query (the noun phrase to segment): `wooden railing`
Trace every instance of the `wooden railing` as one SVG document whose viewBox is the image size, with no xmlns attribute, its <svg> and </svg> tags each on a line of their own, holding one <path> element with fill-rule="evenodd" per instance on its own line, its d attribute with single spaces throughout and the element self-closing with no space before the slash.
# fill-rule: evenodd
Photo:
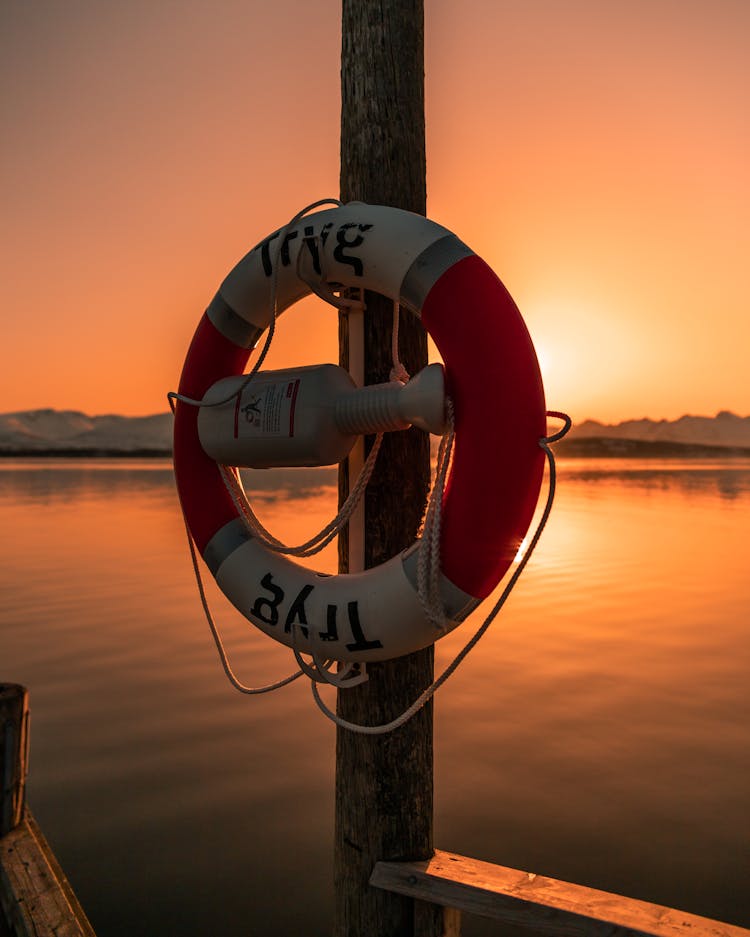
<svg viewBox="0 0 750 937">
<path fill-rule="evenodd" d="M 750 937 L 750 930 L 642 901 L 437 850 L 432 860 L 421 862 L 377 862 L 370 880 L 370 885 L 416 899 L 417 906 L 423 903 L 443 908 L 443 937 L 460 937 L 461 912 L 483 916 L 520 929 L 518 934 L 532 934 L 536 937 Z M 413 937 L 421 937 L 418 922 Z"/>
<path fill-rule="evenodd" d="M 750 930 L 665 907 L 437 850 L 431 860 L 422 862 L 377 862 L 369 880 L 372 886 L 414 899 L 414 937 L 442 933 L 443 937 L 460 937 L 462 912 L 494 919 L 513 929 L 513 934 L 532 934 L 536 937 L 750 937 Z M 0 813 L 6 823 L 0 839 L 0 920 L 4 916 L 12 937 L 95 937 L 94 932 L 56 859 L 22 798 L 27 768 L 28 734 L 28 701 L 24 687 L 0 683 L 0 776 L 3 780 Z"/>
</svg>

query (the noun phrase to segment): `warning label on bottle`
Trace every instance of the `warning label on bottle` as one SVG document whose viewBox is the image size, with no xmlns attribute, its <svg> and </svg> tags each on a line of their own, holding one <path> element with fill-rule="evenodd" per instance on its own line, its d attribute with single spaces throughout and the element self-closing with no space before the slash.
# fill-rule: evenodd
<svg viewBox="0 0 750 937">
<path fill-rule="evenodd" d="M 252 381 L 238 398 L 235 410 L 235 439 L 250 436 L 257 438 L 271 436 L 294 436 L 295 405 L 299 388 L 299 379 L 288 381 L 257 383 Z"/>
</svg>

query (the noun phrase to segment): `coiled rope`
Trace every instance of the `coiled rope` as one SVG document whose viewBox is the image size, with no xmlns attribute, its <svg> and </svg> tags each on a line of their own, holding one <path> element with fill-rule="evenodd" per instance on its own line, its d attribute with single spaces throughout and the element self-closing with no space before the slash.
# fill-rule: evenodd
<svg viewBox="0 0 750 937">
<path fill-rule="evenodd" d="M 422 693 L 411 705 L 392 721 L 375 726 L 368 726 L 350 722 L 337 715 L 322 700 L 315 681 L 311 682 L 312 695 L 321 712 L 339 727 L 363 735 L 379 735 L 391 732 L 403 725 L 425 706 L 438 690 L 455 671 L 486 632 L 506 602 L 535 549 L 550 515 L 556 489 L 556 462 L 550 445 L 565 436 L 573 423 L 567 414 L 557 411 L 547 411 L 547 416 L 562 420 L 565 424 L 559 432 L 539 440 L 539 445 L 546 454 L 549 473 L 548 493 L 545 505 L 533 535 L 500 596 L 475 633 L 438 677 Z"/>
<path fill-rule="evenodd" d="M 279 257 L 288 231 L 309 212 L 324 205 L 335 205 L 340 208 L 343 204 L 339 199 L 325 198 L 310 204 L 295 215 L 280 231 L 276 243 L 272 273 L 270 307 L 270 320 L 264 344 L 255 363 L 239 387 L 224 398 L 208 403 L 171 391 L 167 395 L 173 413 L 175 401 L 198 407 L 216 407 L 238 398 L 259 370 L 268 353 L 274 336 L 278 311 L 278 283 Z M 342 303 L 347 306 L 353 305 L 357 302 L 353 300 Z M 331 302 L 331 298 L 323 295 L 324 299 Z"/>
<path fill-rule="evenodd" d="M 562 420 L 565 426 L 559 431 L 538 441 L 547 458 L 549 481 L 547 500 L 532 538 L 497 601 L 475 633 L 447 667 L 404 712 L 390 722 L 375 726 L 366 726 L 347 721 L 337 715 L 322 700 L 317 685 L 323 682 L 343 690 L 368 680 L 366 664 L 348 663 L 343 665 L 321 654 L 314 644 L 313 631 L 309 631 L 311 663 L 303 658 L 298 646 L 298 627 L 292 624 L 292 648 L 299 670 L 273 683 L 258 687 L 250 687 L 242 683 L 233 671 L 206 597 L 194 542 L 183 512 L 183 516 L 193 568 L 203 609 L 225 673 L 232 686 L 243 694 L 255 695 L 273 691 L 289 684 L 304 674 L 310 679 L 312 695 L 320 711 L 339 727 L 361 734 L 376 735 L 389 733 L 407 722 L 427 703 L 455 671 L 488 629 L 507 600 L 535 549 L 551 512 L 556 486 L 556 464 L 550 445 L 563 437 L 572 425 L 567 414 L 549 410 L 546 416 Z M 439 447 L 435 478 L 422 526 L 417 566 L 417 591 L 424 613 L 440 635 L 446 632 L 447 622 L 440 594 L 440 539 L 442 502 L 450 465 L 455 434 L 453 403 L 446 397 L 446 428 Z M 219 470 L 232 499 L 250 533 L 270 549 L 281 554 L 302 557 L 312 556 L 331 542 L 348 522 L 372 475 L 382 439 L 382 433 L 377 436 L 355 484 L 338 513 L 320 532 L 298 546 L 286 546 L 264 527 L 253 511 L 246 496 L 238 469 L 220 464 Z M 167 395 L 173 413 L 176 401 L 193 406 L 218 406 L 237 398 L 258 372 L 267 355 L 275 332 L 279 255 L 286 233 L 312 209 L 325 205 L 343 205 L 338 199 L 323 199 L 310 204 L 296 215 L 280 230 L 272 276 L 269 327 L 263 347 L 253 367 L 237 389 L 226 397 L 210 404 L 171 391 Z M 399 304 L 394 302 L 391 346 L 393 364 L 389 380 L 408 381 L 409 375 L 398 357 Z M 300 273 L 298 257 L 298 273 L 317 295 L 338 308 L 364 307 L 364 294 L 359 301 L 342 296 L 338 297 L 323 288 L 323 284 L 310 282 Z"/>
</svg>

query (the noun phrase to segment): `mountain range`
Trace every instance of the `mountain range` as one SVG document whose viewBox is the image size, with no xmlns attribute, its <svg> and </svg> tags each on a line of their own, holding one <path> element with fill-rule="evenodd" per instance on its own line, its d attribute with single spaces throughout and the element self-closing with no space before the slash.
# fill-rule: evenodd
<svg viewBox="0 0 750 937">
<path fill-rule="evenodd" d="M 590 419 L 575 426 L 571 433 L 571 438 L 584 438 L 599 437 L 693 444 L 697 443 L 716 446 L 745 447 L 750 446 L 750 417 L 740 417 L 728 411 L 721 411 L 714 417 L 685 415 L 674 421 L 653 421 L 649 419 L 629 420 L 616 424 L 604 424 Z"/>
<path fill-rule="evenodd" d="M 741 417 L 728 411 L 721 411 L 713 417 L 685 415 L 674 421 L 642 419 L 625 421 L 615 424 L 606 424 L 590 419 L 573 427 L 568 436 L 559 443 L 559 454 L 573 456 L 651 456 L 664 457 L 673 456 L 750 455 L 750 417 Z"/>
<path fill-rule="evenodd" d="M 128 417 L 116 415 L 90 416 L 77 411 L 59 411 L 51 408 L 0 414 L 0 455 L 34 455 L 51 454 L 82 455 L 167 455 L 171 452 L 173 415 L 167 413 L 141 417 Z"/>
<path fill-rule="evenodd" d="M 80 412 L 43 409 L 0 414 L 0 455 L 10 456 L 29 455 L 129 456 L 170 455 L 172 435 L 172 414 L 166 413 L 142 417 L 128 417 L 116 415 L 90 416 Z M 642 419 L 609 424 L 588 420 L 574 426 L 568 437 L 559 444 L 559 453 L 565 455 L 701 455 L 737 453 L 750 455 L 750 417 L 741 417 L 727 411 L 721 411 L 713 417 L 687 415 L 673 421 Z"/>
</svg>

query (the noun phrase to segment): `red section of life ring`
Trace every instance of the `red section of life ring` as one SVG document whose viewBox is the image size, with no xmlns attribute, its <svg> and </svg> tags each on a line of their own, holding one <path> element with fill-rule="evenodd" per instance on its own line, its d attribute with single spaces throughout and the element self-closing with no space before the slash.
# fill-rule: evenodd
<svg viewBox="0 0 750 937">
<path fill-rule="evenodd" d="M 238 516 L 237 509 L 223 481 L 218 465 L 204 451 L 200 443 L 197 424 L 198 407 L 177 401 L 175 413 L 173 454 L 176 482 L 186 521 L 198 551 L 202 554 L 206 545 L 219 529 Z M 249 350 L 237 346 L 220 334 L 208 317 L 204 314 L 195 333 L 185 360 L 178 390 L 179 395 L 200 400 L 211 385 L 223 377 L 242 373 L 250 355 Z"/>
<path fill-rule="evenodd" d="M 523 320 L 507 290 L 488 265 L 476 255 L 459 261 L 442 275 L 426 298 L 421 320 L 437 346 L 445 363 L 448 392 L 454 400 L 456 433 L 452 468 L 443 503 L 441 542 L 441 568 L 446 577 L 466 593 L 482 599 L 490 593 L 512 562 L 533 516 L 544 468 L 544 454 L 538 444 L 546 429 L 544 393 L 534 350 Z"/>
<path fill-rule="evenodd" d="M 380 225 L 385 235 L 373 245 L 375 286 L 387 295 L 398 296 L 413 268 L 403 265 L 403 253 L 417 271 L 408 288 L 409 305 L 419 305 L 423 325 L 437 345 L 445 363 L 447 391 L 453 399 L 455 418 L 454 460 L 443 500 L 441 530 L 441 574 L 459 596 L 451 628 L 494 589 L 514 560 L 534 514 L 544 469 L 544 454 L 538 442 L 547 434 L 544 395 L 537 359 L 523 319 L 508 292 L 489 266 L 445 230 L 425 219 L 381 207 L 350 206 L 324 216 L 341 218 L 342 232 L 357 224 L 366 233 Z M 256 544 L 256 570 L 246 571 L 236 560 L 240 554 L 215 552 L 212 540 L 242 517 L 225 485 L 219 466 L 204 452 L 198 435 L 198 406 L 177 401 L 174 431 L 174 470 L 186 523 L 200 554 L 213 556 L 212 570 L 229 599 L 260 627 L 255 610 L 263 607 L 262 591 L 270 581 L 284 601 L 311 602 L 328 588 L 340 585 L 342 598 L 326 594 L 324 610 L 349 609 L 351 618 L 367 613 L 368 651 L 344 653 L 337 659 L 382 659 L 425 646 L 438 637 L 431 625 L 418 621 L 420 606 L 415 594 L 411 549 L 404 552 L 402 561 L 356 575 L 302 581 L 310 572 L 287 560 L 270 575 L 264 548 Z M 218 380 L 242 374 L 251 351 L 233 342 L 204 314 L 188 351 L 179 386 L 179 395 L 199 401 Z M 231 272 L 230 293 L 240 281 L 247 322 L 260 321 L 267 308 L 268 271 L 262 251 L 253 251 Z M 345 277 L 355 277 L 349 255 L 330 258 L 321 251 L 320 263 L 329 260 L 331 281 L 350 286 Z M 386 592 L 394 598 L 388 624 L 377 624 Z M 272 622 L 263 629 L 286 644 L 292 639 Z M 366 270 L 369 262 L 367 237 L 355 245 Z M 279 600 L 275 616 L 295 617 Z M 365 643 L 339 638 L 344 651 Z M 405 249 L 402 253 L 397 236 L 403 229 Z M 447 254 L 432 250 L 447 241 Z M 320 229 L 326 232 L 335 226 L 327 219 Z M 296 275 L 287 255 L 288 277 Z M 241 319 L 222 298 L 234 320 Z M 311 231 L 315 215 L 304 219 Z M 238 550 L 235 538 L 227 549 Z M 284 590 L 275 584 L 284 576 Z"/>
</svg>

